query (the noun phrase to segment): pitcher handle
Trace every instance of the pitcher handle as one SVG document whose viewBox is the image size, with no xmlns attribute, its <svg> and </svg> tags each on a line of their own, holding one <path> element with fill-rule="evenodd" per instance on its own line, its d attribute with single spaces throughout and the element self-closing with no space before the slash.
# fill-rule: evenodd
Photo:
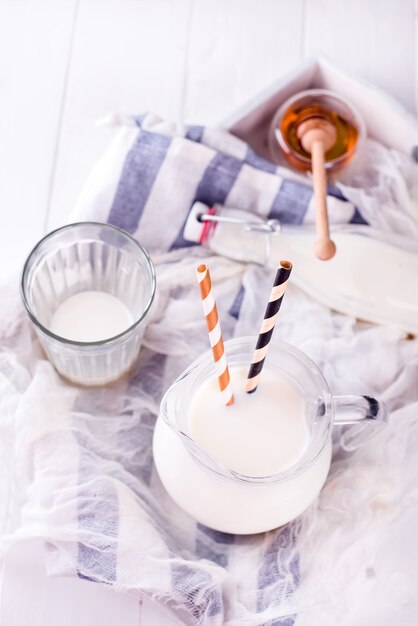
<svg viewBox="0 0 418 626">
<path fill-rule="evenodd" d="M 339 426 L 350 426 L 341 433 L 341 445 L 343 449 L 351 451 L 356 449 L 365 443 L 379 431 L 388 421 L 388 413 L 386 405 L 381 401 L 369 396 L 365 396 L 345 395 L 346 396 L 334 396 L 333 400 L 335 412 L 334 421 L 334 425 Z"/>
</svg>

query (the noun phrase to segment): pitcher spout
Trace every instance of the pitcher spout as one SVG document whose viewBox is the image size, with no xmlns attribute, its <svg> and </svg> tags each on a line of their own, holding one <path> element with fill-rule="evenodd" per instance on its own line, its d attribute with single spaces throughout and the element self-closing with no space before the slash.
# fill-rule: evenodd
<svg viewBox="0 0 418 626">
<path fill-rule="evenodd" d="M 165 393 L 160 404 L 160 416 L 164 421 L 176 434 L 180 435 L 181 430 L 178 418 L 178 402 L 179 394 L 181 394 L 182 378 L 175 381 L 168 389 Z"/>
</svg>

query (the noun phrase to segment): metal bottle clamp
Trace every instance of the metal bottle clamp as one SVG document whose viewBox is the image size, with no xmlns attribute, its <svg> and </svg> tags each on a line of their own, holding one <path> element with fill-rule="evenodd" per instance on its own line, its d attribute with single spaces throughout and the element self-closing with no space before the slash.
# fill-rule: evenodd
<svg viewBox="0 0 418 626">
<path fill-rule="evenodd" d="M 260 217 L 260 221 L 247 220 L 242 218 L 217 215 L 213 212 L 207 213 L 201 212 L 196 214 L 197 221 L 204 223 L 220 223 L 231 224 L 239 226 L 243 226 L 245 231 L 250 232 L 258 232 L 267 235 L 265 238 L 264 259 L 264 266 L 267 267 L 271 252 L 271 241 L 270 236 L 273 234 L 278 233 L 282 230 L 282 226 L 279 220 L 275 219 L 269 219 L 267 220 Z"/>
</svg>

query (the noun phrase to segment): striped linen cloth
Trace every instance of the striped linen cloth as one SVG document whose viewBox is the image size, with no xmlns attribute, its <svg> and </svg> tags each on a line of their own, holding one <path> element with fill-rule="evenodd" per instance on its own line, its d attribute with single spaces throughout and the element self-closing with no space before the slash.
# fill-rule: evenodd
<svg viewBox="0 0 418 626">
<path fill-rule="evenodd" d="M 379 529 L 385 527 L 399 504 L 401 488 L 393 486 L 393 480 L 406 448 L 405 430 L 388 428 L 367 451 L 339 455 L 338 439 L 329 481 L 318 499 L 302 517 L 280 529 L 256 536 L 235 536 L 211 530 L 189 518 L 169 498 L 156 475 L 152 455 L 152 435 L 162 393 L 193 359 L 209 347 L 195 273 L 197 264 L 204 262 L 210 266 L 224 338 L 258 333 L 274 274 L 261 267 L 234 262 L 183 240 L 183 228 L 193 201 L 227 204 L 297 225 L 312 218 L 312 187 L 259 157 L 247 145 L 224 130 L 171 124 L 149 114 L 124 123 L 108 151 L 94 169 L 77 204 L 72 220 L 107 221 L 128 231 L 150 251 L 157 270 L 158 297 L 148 323 L 138 364 L 129 377 L 102 389 L 80 389 L 63 382 L 42 355 L 25 319 L 12 308 L 3 314 L 10 321 L 0 329 L 4 350 L 0 355 L 0 389 L 5 400 L 0 409 L 18 408 L 13 424 L 16 471 L 25 478 L 24 507 L 14 531 L 7 534 L 0 547 L 22 537 L 43 536 L 49 544 L 48 568 L 51 574 L 71 574 L 112 585 L 115 589 L 163 600 L 179 610 L 186 623 L 216 626 L 332 624 L 349 612 L 359 570 L 372 555 Z M 406 367 L 418 356 L 413 342 L 405 342 L 401 332 L 375 327 L 358 328 L 355 322 L 311 300 L 289 284 L 275 333 L 306 351 L 322 368 L 332 388 L 338 393 L 378 393 L 403 416 L 418 400 L 413 382 L 417 369 Z M 328 192 L 342 220 L 365 223 L 363 215 L 334 187 Z M 372 503 L 385 484 L 392 485 L 392 506 L 372 513 Z M 354 564 L 339 567 L 346 554 L 353 554 Z M 403 366 L 408 373 L 400 381 L 397 374 Z"/>
<path fill-rule="evenodd" d="M 246 143 L 220 128 L 189 127 L 166 122 L 154 115 L 149 114 L 135 118 L 120 132 L 111 149 L 96 167 L 77 204 L 74 216 L 83 218 L 87 215 L 99 221 L 107 221 L 122 228 L 139 239 L 152 252 L 166 252 L 193 245 L 184 239 L 183 232 L 188 211 L 196 200 L 208 205 L 221 204 L 249 211 L 289 224 L 313 223 L 315 218 L 313 190 L 303 177 L 275 165 L 258 156 Z M 367 220 L 343 195 L 338 187 L 330 186 L 327 193 L 331 221 L 367 224 Z"/>
</svg>

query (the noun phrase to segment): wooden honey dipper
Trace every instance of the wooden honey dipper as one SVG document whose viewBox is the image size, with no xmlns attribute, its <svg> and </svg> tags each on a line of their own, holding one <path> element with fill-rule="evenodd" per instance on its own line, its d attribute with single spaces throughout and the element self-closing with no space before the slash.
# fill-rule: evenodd
<svg viewBox="0 0 418 626">
<path fill-rule="evenodd" d="M 305 110 L 303 116 L 298 123 L 296 134 L 304 150 L 311 154 L 311 159 L 314 189 L 314 197 L 316 209 L 316 224 L 317 240 L 314 247 L 315 255 L 322 260 L 329 260 L 335 255 L 336 249 L 335 243 L 330 239 L 327 206 L 326 200 L 327 182 L 325 168 L 325 153 L 335 145 L 337 138 L 337 132 L 334 123 L 325 116 L 309 115 L 309 111 Z"/>
</svg>

